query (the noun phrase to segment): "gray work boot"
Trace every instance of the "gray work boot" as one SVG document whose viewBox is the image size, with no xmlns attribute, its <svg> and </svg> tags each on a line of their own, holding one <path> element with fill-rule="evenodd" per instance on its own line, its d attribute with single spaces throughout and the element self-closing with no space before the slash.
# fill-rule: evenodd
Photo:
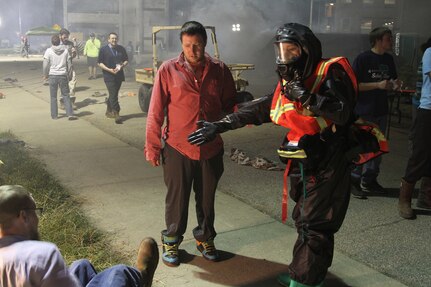
<svg viewBox="0 0 431 287">
<path fill-rule="evenodd" d="M 423 177 L 421 181 L 421 185 L 418 196 L 416 206 L 420 208 L 429 209 L 431 209 L 431 178 L 429 177 Z"/>
<path fill-rule="evenodd" d="M 400 191 L 398 207 L 399 213 L 400 216 L 406 219 L 415 219 L 415 215 L 411 207 L 411 201 L 414 188 L 415 184 L 413 183 L 409 183 L 403 179 L 401 179 Z"/>
</svg>

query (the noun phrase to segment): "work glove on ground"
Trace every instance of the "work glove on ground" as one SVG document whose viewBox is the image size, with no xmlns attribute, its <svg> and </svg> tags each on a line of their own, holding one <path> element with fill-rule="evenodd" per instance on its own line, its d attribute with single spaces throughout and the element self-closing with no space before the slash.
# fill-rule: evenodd
<svg viewBox="0 0 431 287">
<path fill-rule="evenodd" d="M 232 124 L 232 120 L 227 116 L 219 121 L 214 122 L 210 122 L 203 120 L 199 120 L 197 123 L 198 127 L 202 127 L 188 135 L 188 143 L 199 146 L 203 144 L 207 143 L 215 139 L 217 134 L 222 133 L 228 130 L 232 130 L 233 128 Z"/>
</svg>

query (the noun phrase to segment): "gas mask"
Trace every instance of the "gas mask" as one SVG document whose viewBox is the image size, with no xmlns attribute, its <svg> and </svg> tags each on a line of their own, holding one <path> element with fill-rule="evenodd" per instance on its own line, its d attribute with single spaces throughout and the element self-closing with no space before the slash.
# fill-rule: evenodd
<svg viewBox="0 0 431 287">
<path fill-rule="evenodd" d="M 290 42 L 284 41 L 282 42 L 276 42 L 275 41 L 274 46 L 276 57 L 276 63 L 279 64 L 283 64 L 288 65 L 293 63 L 297 61 L 301 55 L 302 54 L 302 50 L 300 45 L 294 42 Z"/>
<path fill-rule="evenodd" d="M 293 80 L 294 70 L 301 71 L 301 75 L 306 62 L 306 54 L 300 45 L 292 41 L 284 41 L 282 42 L 275 42 L 274 46 L 276 57 L 277 71 L 280 77 L 285 80 L 288 81 Z"/>
</svg>

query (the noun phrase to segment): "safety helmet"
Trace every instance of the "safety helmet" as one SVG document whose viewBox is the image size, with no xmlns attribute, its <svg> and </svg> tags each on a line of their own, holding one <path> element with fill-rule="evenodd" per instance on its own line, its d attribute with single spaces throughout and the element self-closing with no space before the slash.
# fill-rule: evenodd
<svg viewBox="0 0 431 287">
<path fill-rule="evenodd" d="M 292 68 L 302 73 L 301 75 L 304 79 L 310 76 L 320 60 L 322 56 L 321 44 L 320 42 L 309 28 L 303 25 L 296 23 L 287 23 L 277 29 L 274 44 L 276 56 L 276 62 L 279 67 L 279 72 L 292 69 Z M 299 54 L 294 48 L 295 44 L 299 49 Z M 291 49 L 285 47 L 289 45 L 283 44 L 289 42 Z"/>
</svg>

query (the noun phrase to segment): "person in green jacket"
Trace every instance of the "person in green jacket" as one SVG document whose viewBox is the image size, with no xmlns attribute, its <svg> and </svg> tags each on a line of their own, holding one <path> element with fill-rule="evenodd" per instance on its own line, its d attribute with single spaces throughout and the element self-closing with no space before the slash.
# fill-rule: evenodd
<svg viewBox="0 0 431 287">
<path fill-rule="evenodd" d="M 87 56 L 87 63 L 89 67 L 89 80 L 98 78 L 97 77 L 96 75 L 97 61 L 101 44 L 100 40 L 96 38 L 94 33 L 90 33 L 90 39 L 88 39 L 85 45 L 84 50 L 84 56 Z"/>
</svg>

